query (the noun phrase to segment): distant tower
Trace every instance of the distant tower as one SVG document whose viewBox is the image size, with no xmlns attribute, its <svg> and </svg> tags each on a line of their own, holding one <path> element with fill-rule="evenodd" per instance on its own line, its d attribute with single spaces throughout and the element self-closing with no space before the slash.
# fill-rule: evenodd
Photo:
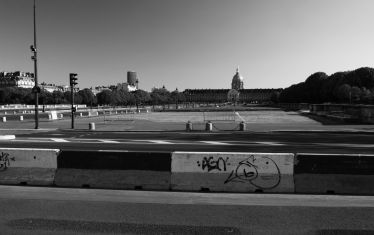
<svg viewBox="0 0 374 235">
<path fill-rule="evenodd" d="M 236 72 L 236 73 L 233 78 L 232 81 L 231 89 L 239 90 L 244 89 L 243 78 L 244 77 L 240 76 L 239 71 L 239 67 L 238 65 Z"/>
<path fill-rule="evenodd" d="M 133 71 L 128 71 L 127 74 L 127 83 L 132 86 L 137 86 L 138 82 L 137 73 Z"/>
</svg>

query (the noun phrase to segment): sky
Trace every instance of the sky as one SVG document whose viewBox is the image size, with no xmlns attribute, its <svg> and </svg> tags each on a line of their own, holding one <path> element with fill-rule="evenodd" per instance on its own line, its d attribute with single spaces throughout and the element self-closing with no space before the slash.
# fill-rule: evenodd
<svg viewBox="0 0 374 235">
<path fill-rule="evenodd" d="M 353 70 L 362 67 L 374 67 L 374 1 L 370 0 L 36 0 L 36 14 L 39 82 L 53 83 L 59 85 L 68 85 L 68 73 L 78 73 L 78 83 L 81 88 L 89 87 L 115 85 L 126 81 L 126 74 L 129 70 L 138 72 L 140 89 L 149 91 L 154 87 L 165 86 L 168 90 L 201 89 L 229 89 L 238 65 L 244 80 L 244 88 L 284 88 L 303 81 L 314 72 L 322 71 L 329 75 L 335 72 Z M 33 63 L 29 47 L 33 42 L 33 0 L 0 0 L 0 71 L 18 71 L 33 72 Z"/>
</svg>

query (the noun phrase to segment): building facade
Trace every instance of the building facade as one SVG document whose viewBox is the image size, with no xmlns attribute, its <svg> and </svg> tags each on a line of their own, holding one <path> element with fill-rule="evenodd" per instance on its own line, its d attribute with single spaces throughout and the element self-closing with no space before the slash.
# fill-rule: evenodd
<svg viewBox="0 0 374 235">
<path fill-rule="evenodd" d="M 231 85 L 231 90 L 236 90 L 239 92 L 239 96 L 238 103 L 267 103 L 271 101 L 271 97 L 273 93 L 281 91 L 283 89 L 244 89 L 244 81 L 243 77 L 239 74 L 239 69 L 238 67 L 235 74 L 233 77 Z M 198 103 L 224 103 L 230 101 L 229 95 L 230 89 L 185 89 L 184 93 L 187 102 Z"/>
<path fill-rule="evenodd" d="M 33 88 L 35 85 L 34 75 L 33 73 L 17 71 L 15 72 L 0 72 L 0 86 L 1 88 L 6 87 L 12 87 L 29 88 Z"/>
</svg>

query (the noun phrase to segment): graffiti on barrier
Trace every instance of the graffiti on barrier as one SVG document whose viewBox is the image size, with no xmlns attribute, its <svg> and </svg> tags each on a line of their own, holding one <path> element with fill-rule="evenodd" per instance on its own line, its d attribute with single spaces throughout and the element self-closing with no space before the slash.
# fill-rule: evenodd
<svg viewBox="0 0 374 235">
<path fill-rule="evenodd" d="M 271 189 L 277 187 L 281 181 L 281 177 L 280 170 L 276 163 L 270 158 L 266 157 L 255 157 L 253 155 L 242 161 L 240 161 L 234 170 L 232 170 L 230 174 L 224 183 L 226 184 L 232 182 L 245 183 L 249 183 L 256 187 L 260 189 Z"/>
<path fill-rule="evenodd" d="M 10 160 L 15 161 L 15 160 L 14 156 L 13 158 L 9 157 L 9 153 L 7 153 L 1 152 L 0 155 L 0 171 L 3 171 L 7 169 L 10 165 Z"/>
<path fill-rule="evenodd" d="M 225 171 L 227 170 L 227 166 L 231 164 L 228 163 L 228 157 L 225 159 L 221 157 L 217 158 L 219 159 L 214 159 L 214 157 L 210 156 L 212 157 L 204 157 L 201 162 L 199 161 L 197 161 L 198 168 L 199 167 L 203 168 L 201 169 L 203 170 L 207 169 L 208 172 L 215 170 L 220 171 Z"/>
</svg>

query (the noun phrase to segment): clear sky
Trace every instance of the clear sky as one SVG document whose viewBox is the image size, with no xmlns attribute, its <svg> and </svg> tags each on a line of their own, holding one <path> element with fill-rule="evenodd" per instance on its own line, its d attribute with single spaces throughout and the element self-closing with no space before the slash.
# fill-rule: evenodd
<svg viewBox="0 0 374 235">
<path fill-rule="evenodd" d="M 244 78 L 244 88 L 284 88 L 304 80 L 312 73 L 319 71 L 329 74 L 339 71 L 352 70 L 363 66 L 374 67 L 374 0 L 368 0 L 37 0 L 37 32 L 39 81 L 58 84 L 68 84 L 68 73 L 74 72 L 79 74 L 79 83 L 81 88 L 101 85 L 112 85 L 126 81 L 126 70 L 138 71 L 140 89 L 148 90 L 165 85 L 168 90 L 194 88 L 230 88 L 235 69 L 239 64 L 241 74 Z M 33 42 L 33 0 L 0 0 L 0 71 L 17 71 L 33 72 L 33 64 L 29 47 Z"/>
</svg>

